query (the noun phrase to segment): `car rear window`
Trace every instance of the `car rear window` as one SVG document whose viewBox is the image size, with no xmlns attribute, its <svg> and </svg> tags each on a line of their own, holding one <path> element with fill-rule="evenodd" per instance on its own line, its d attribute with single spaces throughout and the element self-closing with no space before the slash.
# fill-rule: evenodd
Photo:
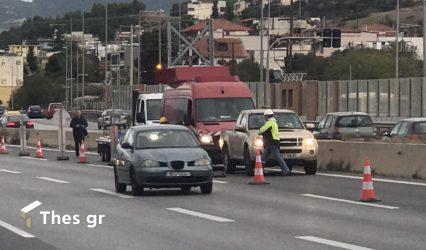
<svg viewBox="0 0 426 250">
<path fill-rule="evenodd" d="M 4 106 L 0 106 L 0 111 L 4 111 L 5 109 L 5 107 Z"/>
<path fill-rule="evenodd" d="M 61 104 L 51 104 L 51 108 L 54 109 L 62 109 L 63 107 L 63 105 Z"/>
<path fill-rule="evenodd" d="M 36 110 L 40 110 L 42 108 L 39 106 L 31 106 L 30 109 L 32 111 Z"/>
<path fill-rule="evenodd" d="M 417 134 L 426 134 L 426 122 L 419 122 L 415 124 L 414 128 L 414 132 Z"/>
<path fill-rule="evenodd" d="M 21 121 L 21 117 L 22 117 L 23 121 L 29 121 L 29 119 L 27 115 L 24 115 L 20 116 L 16 115 L 17 116 L 8 116 L 7 120 L 10 122 L 17 122 Z"/>
<path fill-rule="evenodd" d="M 366 115 L 352 115 L 350 116 L 345 116 L 339 117 L 336 123 L 336 126 L 339 127 L 372 127 L 373 125 L 373 123 L 370 117 Z"/>
</svg>

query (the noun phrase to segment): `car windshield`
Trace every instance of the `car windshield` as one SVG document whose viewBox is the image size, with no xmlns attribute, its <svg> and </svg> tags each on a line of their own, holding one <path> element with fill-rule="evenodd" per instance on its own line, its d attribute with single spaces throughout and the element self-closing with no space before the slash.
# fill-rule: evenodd
<svg viewBox="0 0 426 250">
<path fill-rule="evenodd" d="M 105 114 L 107 116 L 112 116 L 114 113 L 114 116 L 119 116 L 124 115 L 124 111 L 120 109 L 116 109 L 114 110 L 107 110 Z"/>
<path fill-rule="evenodd" d="M 15 116 L 8 116 L 7 118 L 8 122 L 20 122 L 22 117 L 23 121 L 29 121 L 29 119 L 27 115 L 21 115 L 23 116 L 17 115 L 13 115 Z"/>
<path fill-rule="evenodd" d="M 419 122 L 415 124 L 414 128 L 414 132 L 417 134 L 422 134 L 426 135 L 426 122 Z"/>
<path fill-rule="evenodd" d="M 147 119 L 150 120 L 158 120 L 160 119 L 161 105 L 161 99 L 156 99 L 158 100 L 147 100 Z"/>
<path fill-rule="evenodd" d="M 201 122 L 211 122 L 232 121 L 236 121 L 238 116 L 241 111 L 246 110 L 253 109 L 254 105 L 251 98 L 214 98 L 210 99 L 196 99 L 196 108 L 197 120 Z"/>
<path fill-rule="evenodd" d="M 36 110 L 40 110 L 42 108 L 39 106 L 31 106 L 30 109 L 32 111 Z"/>
<path fill-rule="evenodd" d="M 151 130 L 149 131 L 142 131 L 137 133 L 136 140 L 136 149 L 141 149 L 164 148 L 194 148 L 199 147 L 197 142 L 193 135 L 189 131 L 183 130 Z"/>
<path fill-rule="evenodd" d="M 296 114 L 292 113 L 275 113 L 274 117 L 277 121 L 278 125 L 280 129 L 304 129 L 304 127 L 302 123 Z M 252 129 L 258 129 L 262 126 L 264 125 L 265 121 L 263 114 L 251 114 L 249 120 L 249 128 Z"/>
<path fill-rule="evenodd" d="M 373 125 L 372 119 L 369 116 L 365 115 L 352 115 L 350 116 L 343 116 L 338 118 L 336 125 L 338 127 L 346 127 L 350 128 L 351 127 L 372 127 Z"/>
<path fill-rule="evenodd" d="M 62 109 L 63 107 L 63 105 L 61 104 L 51 104 L 51 108 L 54 109 Z"/>
<path fill-rule="evenodd" d="M 5 107 L 4 106 L 0 106 L 0 111 L 4 111 L 5 109 Z"/>
</svg>

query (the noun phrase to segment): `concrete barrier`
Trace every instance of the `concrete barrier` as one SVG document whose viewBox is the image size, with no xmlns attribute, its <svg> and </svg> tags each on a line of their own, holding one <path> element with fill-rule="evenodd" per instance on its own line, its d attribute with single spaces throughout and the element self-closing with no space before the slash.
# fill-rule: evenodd
<svg viewBox="0 0 426 250">
<path fill-rule="evenodd" d="M 50 130 L 43 130 L 27 129 L 27 146 L 36 146 L 37 142 L 37 138 L 40 138 L 42 143 L 43 147 L 50 148 L 58 149 L 58 131 Z M 18 129 L 10 128 L 4 129 L 4 128 L 0 130 L 0 137 L 4 135 L 7 143 L 14 144 L 19 144 L 19 133 Z M 97 147 L 97 139 L 102 135 L 102 131 L 89 131 L 89 134 L 85 141 L 85 146 L 88 151 L 96 151 Z M 74 142 L 73 137 L 71 131 L 66 131 L 66 149 L 74 149 Z"/>
<path fill-rule="evenodd" d="M 330 141 L 319 141 L 319 152 L 318 165 L 320 170 L 329 170 L 353 172 L 362 172 L 365 158 L 369 159 L 373 173 L 386 176 L 401 177 L 419 179 L 426 179 L 426 164 L 424 156 L 426 153 L 426 144 L 390 143 L 368 142 L 331 141 Z"/>
</svg>

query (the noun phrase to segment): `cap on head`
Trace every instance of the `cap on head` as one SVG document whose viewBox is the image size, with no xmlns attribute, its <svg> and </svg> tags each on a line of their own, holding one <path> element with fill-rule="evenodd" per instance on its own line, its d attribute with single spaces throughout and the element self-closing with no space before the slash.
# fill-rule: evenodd
<svg viewBox="0 0 426 250">
<path fill-rule="evenodd" d="M 161 117 L 159 121 L 161 123 L 159 124 L 167 123 L 167 118 L 163 116 L 164 117 Z"/>
<path fill-rule="evenodd" d="M 271 109 L 267 109 L 265 110 L 264 111 L 264 116 L 273 116 L 274 114 L 272 110 Z"/>
</svg>

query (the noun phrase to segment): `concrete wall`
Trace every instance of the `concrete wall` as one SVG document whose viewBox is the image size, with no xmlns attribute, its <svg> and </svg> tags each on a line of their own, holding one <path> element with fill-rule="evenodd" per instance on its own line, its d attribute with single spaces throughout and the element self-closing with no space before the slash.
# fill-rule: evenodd
<svg viewBox="0 0 426 250">
<path fill-rule="evenodd" d="M 364 160 L 368 156 L 373 173 L 386 176 L 426 179 L 426 164 L 423 157 L 426 153 L 426 144 L 416 144 L 378 143 L 351 142 L 345 141 L 319 141 L 319 160 L 318 165 L 320 169 L 327 170 L 337 170 L 355 172 L 363 172 Z"/>
<path fill-rule="evenodd" d="M 27 132 L 27 146 L 36 146 L 38 137 L 39 139 L 40 137 L 43 147 L 58 149 L 58 131 L 44 130 L 38 130 L 28 129 Z M 18 129 L 7 128 L 9 129 L 0 129 L 0 137 L 4 135 L 7 143 L 15 144 L 19 144 L 19 134 Z M 92 131 L 91 133 L 89 130 L 89 135 L 90 136 L 86 137 L 85 144 L 87 151 L 96 151 L 97 147 L 97 140 L 102 134 L 101 130 L 96 132 Z M 66 133 L 66 141 L 65 141 L 67 149 L 74 149 L 74 144 L 72 132 L 70 131 Z"/>
</svg>

